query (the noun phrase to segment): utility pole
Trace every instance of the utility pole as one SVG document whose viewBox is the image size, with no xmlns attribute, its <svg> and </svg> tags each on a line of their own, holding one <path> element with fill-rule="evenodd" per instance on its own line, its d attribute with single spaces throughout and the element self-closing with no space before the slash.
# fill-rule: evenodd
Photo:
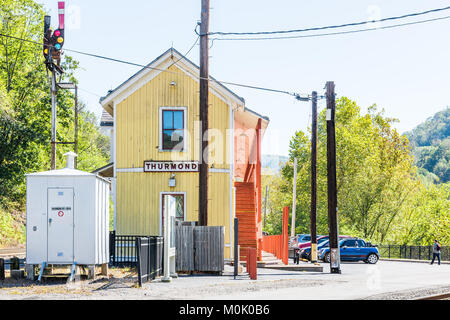
<svg viewBox="0 0 450 320">
<path fill-rule="evenodd" d="M 327 158 L 328 180 L 328 208 L 329 230 L 330 256 L 331 273 L 341 273 L 340 266 L 340 256 L 338 222 L 337 193 L 336 168 L 336 149 L 335 126 L 335 86 L 334 82 L 327 82 L 326 87 L 327 109 Z"/>
<path fill-rule="evenodd" d="M 293 188 L 293 205 L 292 214 L 291 233 L 291 237 L 295 237 L 295 229 L 296 209 L 296 196 L 297 176 L 297 172 L 298 162 L 297 158 L 295 158 L 294 163 L 294 169 Z"/>
<path fill-rule="evenodd" d="M 200 153 L 199 176 L 199 226 L 207 226 L 208 222 L 208 176 L 209 172 L 208 155 L 208 142 L 209 138 L 207 134 L 209 126 L 208 119 L 209 97 L 209 45 L 208 41 L 209 23 L 209 0 L 201 0 L 201 14 L 200 37 L 200 118 L 201 129 L 200 132 Z"/>
<path fill-rule="evenodd" d="M 312 132 L 311 139 L 312 137 L 311 146 L 311 211 L 310 215 L 311 233 L 311 263 L 317 262 L 317 231 L 316 226 L 317 204 L 317 129 L 317 93 L 315 90 L 312 94 Z"/>
</svg>

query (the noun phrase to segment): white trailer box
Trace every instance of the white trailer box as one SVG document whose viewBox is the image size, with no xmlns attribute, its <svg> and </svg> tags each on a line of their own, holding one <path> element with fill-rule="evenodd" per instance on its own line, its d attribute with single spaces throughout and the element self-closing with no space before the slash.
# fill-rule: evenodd
<svg viewBox="0 0 450 320">
<path fill-rule="evenodd" d="M 32 174 L 27 175 L 27 210 L 26 233 L 26 265 L 36 265 L 44 263 L 58 265 L 67 265 L 71 264 L 92 266 L 105 264 L 109 263 L 109 202 L 110 182 L 96 175 L 73 169 L 73 158 L 76 154 L 68 153 L 68 167 L 64 169 Z"/>
</svg>

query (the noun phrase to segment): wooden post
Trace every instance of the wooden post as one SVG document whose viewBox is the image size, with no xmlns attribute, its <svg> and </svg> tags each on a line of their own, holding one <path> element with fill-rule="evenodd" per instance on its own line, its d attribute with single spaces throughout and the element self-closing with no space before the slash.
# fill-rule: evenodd
<svg viewBox="0 0 450 320">
<path fill-rule="evenodd" d="M 329 230 L 330 256 L 331 273 L 341 273 L 340 266 L 340 252 L 338 236 L 338 223 L 337 192 L 336 169 L 336 151 L 335 128 L 335 86 L 334 82 L 327 82 L 326 86 L 327 90 L 326 96 L 327 98 L 327 150 L 328 188 L 328 208 Z"/>
<path fill-rule="evenodd" d="M 262 231 L 261 206 L 262 202 L 261 189 L 261 153 L 262 131 L 262 121 L 263 120 L 259 119 L 257 125 L 257 158 L 255 178 L 256 182 L 257 202 L 257 218 L 258 234 L 257 236 L 258 240 L 257 253 L 258 261 L 262 261 Z"/>
<path fill-rule="evenodd" d="M 288 246 L 289 238 L 288 232 L 289 214 L 289 207 L 285 207 L 283 211 L 283 233 L 281 239 L 282 237 L 282 260 L 285 265 L 288 265 L 288 258 L 289 244 Z"/>
<path fill-rule="evenodd" d="M 208 41 L 209 23 L 209 0 L 202 0 L 201 5 L 200 47 L 200 120 L 201 127 L 200 134 L 200 153 L 199 176 L 199 226 L 208 226 L 208 176 L 209 172 L 208 155 L 208 143 L 209 138 L 207 134 L 209 126 L 208 118 L 209 98 L 209 45 Z"/>
<path fill-rule="evenodd" d="M 88 279 L 93 280 L 95 280 L 96 276 L 96 266 L 94 265 L 89 265 L 88 268 Z"/>
<path fill-rule="evenodd" d="M 314 91 L 312 94 L 312 115 L 311 156 L 311 209 L 310 216 L 311 238 L 311 263 L 317 262 L 317 233 L 316 226 L 317 204 L 317 129 L 317 92 Z"/>
<path fill-rule="evenodd" d="M 246 268 L 251 280 L 257 280 L 257 250 L 254 248 L 248 248 L 247 259 L 247 264 Z"/>
<path fill-rule="evenodd" d="M 295 237 L 295 229 L 296 209 L 296 201 L 297 173 L 298 161 L 296 157 L 294 160 L 294 168 L 293 187 L 293 198 L 292 215 L 291 232 L 291 236 L 292 238 Z"/>
<path fill-rule="evenodd" d="M 101 274 L 104 276 L 108 276 L 108 264 L 106 263 L 104 264 L 102 264 L 101 267 Z"/>
</svg>

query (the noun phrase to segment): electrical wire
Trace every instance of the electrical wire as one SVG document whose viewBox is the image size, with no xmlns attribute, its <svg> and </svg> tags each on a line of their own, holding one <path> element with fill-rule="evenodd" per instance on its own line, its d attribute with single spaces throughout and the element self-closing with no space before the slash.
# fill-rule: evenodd
<svg viewBox="0 0 450 320">
<path fill-rule="evenodd" d="M 425 23 L 440 20 L 449 19 L 450 16 L 412 22 L 395 25 L 385 26 L 374 28 L 363 29 L 329 33 L 283 37 L 279 37 L 243 38 L 217 38 L 211 40 L 265 40 L 288 39 L 318 37 L 326 36 L 347 34 L 386 29 Z M 215 82 L 219 84 L 235 86 L 251 89 L 290 95 L 295 97 L 299 100 L 310 100 L 309 96 L 303 97 L 303 95 L 294 92 L 243 84 L 232 82 L 215 80 L 211 76 L 209 79 L 194 75 L 198 80 L 207 80 L 211 82 Z M 137 67 L 159 71 L 179 75 L 180 73 L 165 69 L 161 69 L 128 61 L 85 52 L 66 48 L 65 51 L 71 52 L 82 55 Z M 450 7 L 430 10 L 420 13 L 411 14 L 403 16 L 387 18 L 372 22 L 379 22 L 426 14 L 432 12 L 442 11 L 450 9 Z M 12 36 L 3 34 L 0 34 L 0 36 L 27 42 L 37 45 L 42 46 L 42 43 L 35 41 Z M 354 23 L 345 25 L 316 28 L 302 29 L 305 30 L 316 30 L 328 28 L 334 28 L 353 25 L 364 24 L 362 23 Z M 271 32 L 271 34 L 276 33 L 299 32 L 303 30 L 287 30 L 289 31 Z M 199 36 L 187 53 L 188 55 L 193 48 L 194 48 L 198 41 Z M 249 34 L 269 34 L 267 33 L 246 33 Z M 175 64 L 185 57 L 183 57 L 174 62 Z M 236 34 L 244 35 L 244 33 L 233 33 Z M 209 33 L 212 34 L 220 34 L 218 33 Z M 198 34 L 197 29 L 194 30 Z M 371 22 L 363 22 L 366 23 L 373 23 Z"/>
<path fill-rule="evenodd" d="M 318 27 L 299 29 L 287 30 L 273 31 L 251 32 L 209 32 L 208 35 L 219 35 L 224 36 L 231 35 L 235 35 L 239 36 L 244 35 L 264 35 L 277 34 L 296 33 L 312 31 L 317 31 L 329 29 L 343 28 L 346 27 L 357 26 L 374 23 L 390 21 L 402 19 L 424 15 L 443 11 L 450 10 L 450 6 L 441 8 L 433 9 L 425 11 L 408 14 L 375 20 L 349 23 L 338 25 L 334 25 Z M 199 35 L 202 36 L 202 34 Z"/>
<path fill-rule="evenodd" d="M 186 53 L 176 61 L 172 63 L 170 67 L 169 68 L 176 64 L 180 61 L 186 58 L 192 50 L 196 45 L 197 44 L 199 39 L 201 38 L 198 36 L 195 41 L 194 43 Z"/>
<path fill-rule="evenodd" d="M 165 69 L 161 69 L 128 61 L 85 52 L 77 50 L 71 49 L 63 49 L 69 52 L 76 53 L 82 55 L 91 57 L 110 61 L 142 68 L 145 69 L 149 69 L 157 71 L 178 75 L 182 74 L 177 72 L 176 72 Z M 192 74 L 199 80 L 206 80 L 217 83 L 223 85 L 228 85 L 247 88 L 252 89 L 277 93 L 287 94 L 296 97 L 300 96 L 298 93 L 275 89 L 243 84 L 232 82 L 215 80 L 214 78 L 210 77 L 209 79 Z M 3 34 L 0 34 L 0 36 L 23 41 L 42 46 L 42 43 L 30 40 L 12 36 Z M 54 46 L 49 45 L 50 48 Z"/>
<path fill-rule="evenodd" d="M 307 35 L 289 36 L 283 37 L 260 37 L 238 38 L 214 38 L 210 40 L 229 41 L 242 41 L 265 40 L 283 40 L 290 39 L 309 38 L 329 36 L 341 35 L 357 33 L 380 30 L 396 28 L 425 23 L 449 19 L 450 16 L 443 16 L 445 17 L 431 18 L 433 19 L 422 20 L 400 24 L 370 28 L 354 30 L 336 32 L 315 34 Z"/>
<path fill-rule="evenodd" d="M 102 96 L 98 94 L 87 90 L 78 86 L 78 90 L 83 91 L 87 93 L 98 97 L 101 98 Z"/>
</svg>

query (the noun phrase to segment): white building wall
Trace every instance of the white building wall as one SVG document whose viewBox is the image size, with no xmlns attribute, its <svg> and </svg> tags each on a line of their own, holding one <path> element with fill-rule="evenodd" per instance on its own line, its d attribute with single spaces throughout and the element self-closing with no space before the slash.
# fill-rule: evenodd
<svg viewBox="0 0 450 320">
<path fill-rule="evenodd" d="M 88 265 L 109 263 L 109 183 L 93 175 L 71 176 L 38 176 L 29 175 L 27 179 L 27 222 L 26 226 L 27 242 L 27 264 L 40 264 L 47 261 L 47 192 L 48 188 L 74 188 L 74 202 L 73 206 L 74 220 L 74 261 L 81 265 Z"/>
</svg>

